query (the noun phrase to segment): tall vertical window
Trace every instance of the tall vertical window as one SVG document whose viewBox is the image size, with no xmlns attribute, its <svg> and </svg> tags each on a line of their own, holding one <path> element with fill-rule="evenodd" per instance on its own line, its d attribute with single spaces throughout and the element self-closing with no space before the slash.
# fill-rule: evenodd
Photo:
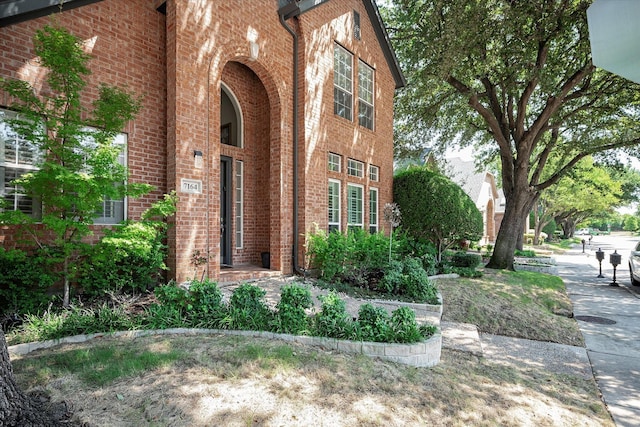
<svg viewBox="0 0 640 427">
<path fill-rule="evenodd" d="M 96 212 L 96 216 L 94 219 L 94 224 L 117 224 L 121 222 L 125 219 L 126 198 L 114 199 L 105 196 L 100 207 Z M 127 134 L 121 133 L 116 135 L 113 144 L 120 148 L 118 159 L 119 164 L 126 166 L 126 154 Z"/>
<path fill-rule="evenodd" d="M 358 72 L 358 121 L 360 125 L 369 129 L 373 129 L 374 117 L 374 70 L 362 61 L 359 61 Z"/>
<path fill-rule="evenodd" d="M 369 193 L 369 230 L 372 234 L 378 232 L 378 188 L 370 188 Z"/>
<path fill-rule="evenodd" d="M 337 172 L 340 173 L 341 171 L 341 156 L 337 154 L 333 153 L 329 153 L 328 156 L 328 170 L 333 172 Z"/>
<path fill-rule="evenodd" d="M 379 181 L 379 168 L 378 166 L 370 165 L 369 168 L 369 179 L 376 182 Z"/>
<path fill-rule="evenodd" d="M 363 196 L 363 186 L 354 184 L 347 184 L 347 219 L 349 228 L 363 228 L 363 218 L 364 214 L 363 203 L 364 203 Z"/>
<path fill-rule="evenodd" d="M 340 231 L 340 188 L 341 186 L 340 181 L 334 180 L 329 180 L 328 187 L 328 224 L 329 232 L 334 231 Z"/>
<path fill-rule="evenodd" d="M 243 237 L 244 233 L 243 224 L 243 187 L 244 183 L 243 170 L 243 161 L 237 159 L 235 162 L 235 231 L 235 245 L 237 249 L 243 249 Z"/>
<path fill-rule="evenodd" d="M 40 217 L 41 211 L 40 203 L 25 195 L 22 188 L 11 182 L 27 173 L 38 169 L 37 164 L 40 156 L 37 147 L 14 132 L 6 121 L 17 117 L 17 113 L 8 110 L 0 109 L 0 178 L 2 182 L 0 189 L 0 194 L 6 203 L 5 208 L 11 210 L 19 210 L 36 218 Z"/>
<path fill-rule="evenodd" d="M 337 44 L 334 47 L 334 113 L 339 116 L 352 121 L 353 91 L 353 55 Z"/>
</svg>

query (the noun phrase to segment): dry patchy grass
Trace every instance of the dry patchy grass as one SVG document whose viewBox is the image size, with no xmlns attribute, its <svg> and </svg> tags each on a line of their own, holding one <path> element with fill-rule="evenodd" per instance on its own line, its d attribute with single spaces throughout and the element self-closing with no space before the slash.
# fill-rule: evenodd
<svg viewBox="0 0 640 427">
<path fill-rule="evenodd" d="M 14 369 L 21 386 L 28 389 L 45 388 L 54 401 L 65 400 L 73 405 L 76 417 L 92 426 L 361 426 L 393 426 L 416 425 L 451 426 L 511 426 L 613 426 L 593 380 L 550 373 L 540 369 L 504 367 L 466 353 L 444 350 L 441 363 L 433 368 L 415 368 L 360 356 L 338 354 L 279 341 L 231 336 L 171 336 L 163 335 L 132 339 L 105 338 L 97 342 L 62 346 L 51 350 L 35 352 L 14 361 Z M 160 354 L 178 352 L 182 356 L 161 366 L 98 385 L 68 370 L 55 368 L 48 357 L 80 349 L 93 351 L 104 346 L 133 354 L 152 352 Z"/>
<path fill-rule="evenodd" d="M 483 277 L 479 278 L 437 279 L 437 286 L 443 297 L 444 303 L 442 321 L 470 323 L 478 326 L 478 330 L 485 333 L 559 343 L 576 346 L 584 346 L 582 335 L 576 322 L 572 317 L 572 304 L 568 297 L 562 280 L 556 276 L 521 271 L 517 272 L 485 269 Z"/>
</svg>

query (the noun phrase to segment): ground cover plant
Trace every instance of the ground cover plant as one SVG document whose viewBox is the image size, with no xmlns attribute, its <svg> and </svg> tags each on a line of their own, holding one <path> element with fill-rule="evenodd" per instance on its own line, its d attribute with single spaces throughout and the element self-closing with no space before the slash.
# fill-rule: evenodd
<svg viewBox="0 0 640 427">
<path fill-rule="evenodd" d="M 379 319 L 380 327 L 384 328 L 385 334 L 370 334 L 357 318 L 352 318 L 347 312 L 344 300 L 333 291 L 321 298 L 321 307 L 318 313 L 308 311 L 313 305 L 310 290 L 301 284 L 293 283 L 282 287 L 280 300 L 275 309 L 270 308 L 264 299 L 266 291 L 255 285 L 243 284 L 234 290 L 228 303 L 224 301 L 215 281 L 193 281 L 189 289 L 173 283 L 155 288 L 155 297 L 142 306 L 134 299 L 121 304 L 104 303 L 95 307 L 72 305 L 68 310 L 48 311 L 41 316 L 31 315 L 27 316 L 26 322 L 6 335 L 9 344 L 54 339 L 75 335 L 126 330 L 180 328 L 206 328 L 282 332 L 361 341 L 373 339 L 382 342 L 412 343 L 422 341 L 437 332 L 435 326 L 418 324 L 413 311 L 407 308 L 398 308 L 389 316 Z"/>
<path fill-rule="evenodd" d="M 483 277 L 477 278 L 438 279 L 438 288 L 442 295 L 444 303 L 442 320 L 475 324 L 481 332 L 500 335 L 546 341 L 584 347 L 582 336 L 576 323 L 572 318 L 572 306 L 565 290 L 564 284 L 559 277 L 535 272 L 496 270 L 485 269 Z"/>
<path fill-rule="evenodd" d="M 107 338 L 82 344 L 69 344 L 14 359 L 15 373 L 19 383 L 25 390 L 39 389 L 51 395 L 52 401 L 66 400 L 75 409 L 75 418 L 94 426 L 132 425 L 141 426 L 277 425 L 388 426 L 418 425 L 455 426 L 535 425 L 540 426 L 574 425 L 589 426 L 613 426 L 593 380 L 535 368 L 498 365 L 470 354 L 444 349 L 441 362 L 434 368 L 417 368 L 354 355 L 336 354 L 281 341 L 233 336 L 164 336 L 136 338 Z M 139 359 L 150 353 L 157 355 L 155 360 L 136 362 L 137 368 L 112 369 L 128 358 Z M 89 375 L 76 365 L 69 365 L 68 361 L 92 363 L 99 369 L 96 375 Z"/>
</svg>

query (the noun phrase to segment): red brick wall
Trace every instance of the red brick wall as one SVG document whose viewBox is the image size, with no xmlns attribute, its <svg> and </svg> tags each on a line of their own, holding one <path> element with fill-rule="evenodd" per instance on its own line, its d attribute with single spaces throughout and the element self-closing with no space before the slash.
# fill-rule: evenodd
<svg viewBox="0 0 640 427">
<path fill-rule="evenodd" d="M 314 222 L 325 231 L 328 226 L 327 203 L 327 187 L 329 178 L 341 180 L 342 229 L 346 229 L 346 191 L 347 183 L 364 185 L 364 226 L 368 230 L 369 218 L 369 187 L 376 187 L 379 192 L 379 225 L 381 229 L 386 228 L 382 220 L 383 205 L 392 201 L 393 158 L 393 98 L 395 90 L 395 82 L 361 0 L 350 1 L 330 2 L 305 14 L 302 21 L 307 62 L 305 98 L 305 143 L 306 149 L 304 167 L 306 171 L 304 192 L 306 202 L 304 210 L 304 231 L 312 230 Z M 354 91 L 353 120 L 349 121 L 333 113 L 333 65 L 334 41 L 353 54 Z M 374 69 L 374 129 L 370 130 L 357 124 L 357 103 L 358 91 L 357 66 L 359 58 Z M 346 167 L 349 157 L 365 164 L 364 179 L 347 176 Z M 327 171 L 327 157 L 329 152 L 342 155 L 342 173 Z M 353 11 L 360 13 L 361 35 L 360 41 L 353 36 Z M 369 164 L 380 167 L 379 182 L 370 182 L 368 174 Z"/>
<path fill-rule="evenodd" d="M 165 17 L 154 9 L 147 0 L 106 0 L 97 3 L 56 14 L 55 22 L 84 40 L 93 58 L 88 65 L 92 73 L 88 78 L 88 85 L 81 101 L 88 107 L 97 96 L 97 89 L 99 82 L 123 86 L 143 97 L 141 113 L 123 130 L 128 135 L 128 163 L 131 173 L 129 181 L 153 184 L 156 189 L 148 195 L 136 200 L 130 199 L 128 205 L 128 218 L 136 218 L 166 191 L 166 108 L 165 39 Z M 43 71 L 33 65 L 33 47 L 32 38 L 36 30 L 51 22 L 49 16 L 5 27 L 0 28 L 0 77 L 20 78 L 31 82 L 35 87 L 42 91 Z M 8 107 L 12 101 L 0 92 L 0 106 Z"/>
<path fill-rule="evenodd" d="M 208 275 L 215 278 L 219 273 L 219 167 L 221 154 L 245 161 L 245 233 L 244 248 L 233 252 L 234 264 L 258 263 L 261 251 L 270 251 L 272 269 L 292 273 L 293 220 L 293 36 L 278 22 L 278 0 L 167 0 L 166 17 L 153 9 L 158 2 L 139 0 L 106 0 L 62 13 L 58 19 L 62 25 L 84 39 L 95 37 L 92 88 L 85 101 L 93 99 L 97 81 L 128 85 L 131 90 L 144 95 L 144 110 L 128 127 L 130 180 L 155 184 L 158 189 L 148 197 L 129 203 L 129 216 L 135 218 L 164 192 L 181 188 L 182 178 L 202 181 L 202 194 L 179 192 L 178 214 L 169 221 L 170 274 L 180 282 L 194 275 L 190 260 L 195 249 L 209 255 Z M 365 227 L 368 223 L 368 164 L 380 166 L 379 198 L 380 212 L 385 202 L 391 201 L 392 161 L 392 110 L 395 84 L 361 0 L 335 0 L 321 5 L 288 22 L 300 35 L 299 177 L 299 260 L 302 264 L 304 237 L 314 223 L 327 228 L 327 152 L 335 152 L 343 156 L 343 221 L 346 225 L 346 182 L 365 184 Z M 335 40 L 354 54 L 354 66 L 360 57 L 375 69 L 375 131 L 333 115 L 333 48 Z M 1 29 L 0 75 L 14 77 L 31 55 L 29 40 L 34 30 L 48 21 L 44 18 Z M 220 90 L 222 82 L 234 92 L 241 107 L 244 121 L 244 148 L 220 145 Z M 346 178 L 346 162 L 349 157 L 365 162 L 365 179 Z M 356 41 L 351 34 L 353 9 L 361 14 L 362 39 Z M 204 167 L 195 169 L 193 151 L 203 151 Z M 259 44 L 258 60 L 250 59 L 250 40 Z M 354 118 L 358 107 L 354 102 Z"/>
</svg>

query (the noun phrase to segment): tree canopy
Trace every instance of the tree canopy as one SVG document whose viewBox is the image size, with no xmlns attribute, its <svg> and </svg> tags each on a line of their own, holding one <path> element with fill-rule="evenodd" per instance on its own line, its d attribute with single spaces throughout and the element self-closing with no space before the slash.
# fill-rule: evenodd
<svg viewBox="0 0 640 427">
<path fill-rule="evenodd" d="M 583 0 L 516 1 L 502 0 L 469 1 L 465 0 L 398 0 L 384 10 L 391 38 L 409 83 L 397 98 L 396 154 L 400 156 L 424 149 L 425 143 L 445 147 L 453 142 L 463 145 L 474 145 L 481 162 L 499 159 L 502 186 L 506 200 L 505 213 L 489 267 L 513 269 L 514 250 L 523 231 L 528 214 L 544 190 L 552 186 L 586 156 L 612 149 L 627 149 L 634 154 L 638 144 L 638 85 L 593 66 L 591 58 L 586 13 L 591 1 Z M 558 160 L 552 166 L 548 161 L 552 155 Z"/>
<path fill-rule="evenodd" d="M 583 159 L 569 172 L 559 180 L 559 182 L 542 193 L 535 207 L 536 219 L 536 237 L 548 222 L 555 220 L 563 229 L 565 236 L 569 237 L 573 236 L 576 225 L 590 217 L 612 211 L 614 207 L 621 206 L 623 199 L 622 182 L 614 179 L 606 168 L 595 165 L 591 156 Z"/>
</svg>

